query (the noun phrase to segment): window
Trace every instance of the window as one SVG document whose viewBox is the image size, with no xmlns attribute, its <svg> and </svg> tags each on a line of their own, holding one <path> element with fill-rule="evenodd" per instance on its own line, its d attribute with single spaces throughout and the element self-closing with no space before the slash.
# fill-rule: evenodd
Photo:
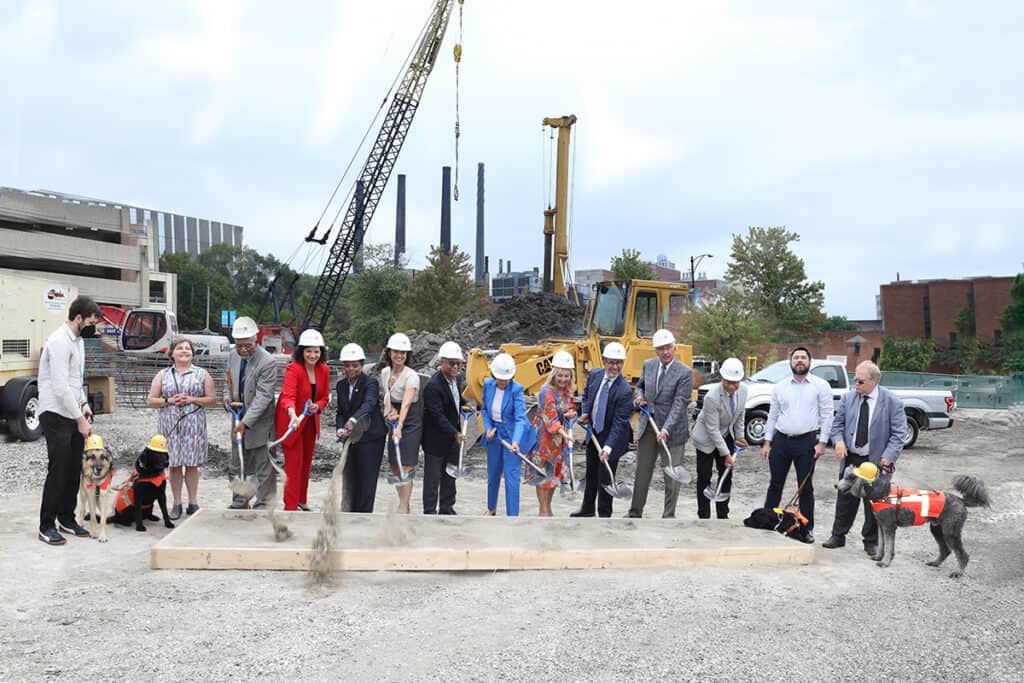
<svg viewBox="0 0 1024 683">
<path fill-rule="evenodd" d="M 682 317 L 688 302 L 688 297 L 683 294 L 673 294 L 669 296 L 669 303 L 667 315 L 663 316 L 662 327 L 671 330 L 675 333 L 680 329 L 682 321 Z"/>
<path fill-rule="evenodd" d="M 924 333 L 925 338 L 929 339 L 932 338 L 932 333 L 930 309 L 930 297 L 926 295 L 922 299 L 923 307 Z"/>
<path fill-rule="evenodd" d="M 150 280 L 149 285 L 149 301 L 152 303 L 166 303 L 165 286 L 166 282 L 158 280 Z"/>
<path fill-rule="evenodd" d="M 133 312 L 128 315 L 123 332 L 122 341 L 124 350 L 146 350 L 164 336 L 167 331 L 166 321 L 162 313 L 150 311 Z"/>
<path fill-rule="evenodd" d="M 624 321 L 627 298 L 627 285 L 610 284 L 597 287 L 592 323 L 599 335 L 610 336 L 621 336 L 624 331 Z"/>
<path fill-rule="evenodd" d="M 834 389 L 844 387 L 839 375 L 840 370 L 839 366 L 827 365 L 815 367 L 811 371 L 812 374 L 828 382 L 829 386 Z"/>
<path fill-rule="evenodd" d="M 657 292 L 641 291 L 637 293 L 635 310 L 636 324 L 636 332 L 639 337 L 652 337 L 655 330 L 659 328 L 659 324 L 657 310 Z"/>
</svg>

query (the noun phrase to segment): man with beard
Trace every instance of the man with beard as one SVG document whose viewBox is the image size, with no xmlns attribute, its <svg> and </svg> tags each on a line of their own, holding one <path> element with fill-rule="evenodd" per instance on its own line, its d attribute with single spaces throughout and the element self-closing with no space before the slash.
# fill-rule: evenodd
<svg viewBox="0 0 1024 683">
<path fill-rule="evenodd" d="M 806 481 L 799 497 L 799 510 L 808 521 L 807 533 L 798 539 L 813 544 L 814 508 L 813 480 L 810 475 L 817 459 L 823 452 L 830 435 L 834 412 L 831 390 L 827 382 L 809 373 L 811 362 L 810 352 L 805 347 L 797 347 L 790 354 L 791 379 L 777 383 L 773 388 L 761 457 L 769 461 L 770 481 L 764 505 L 765 510 L 770 511 L 779 506 L 784 485 L 791 466 L 795 467 L 798 482 Z"/>
</svg>

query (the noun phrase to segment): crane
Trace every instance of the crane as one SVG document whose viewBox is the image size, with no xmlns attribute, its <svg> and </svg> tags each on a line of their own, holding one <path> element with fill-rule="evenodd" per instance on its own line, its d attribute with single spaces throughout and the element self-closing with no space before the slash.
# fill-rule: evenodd
<svg viewBox="0 0 1024 683">
<path fill-rule="evenodd" d="M 387 184 L 418 107 L 428 79 L 434 67 L 455 3 L 463 5 L 465 0 L 436 0 L 432 11 L 371 149 L 359 175 L 354 193 L 311 298 L 303 319 L 304 326 L 324 330 L 329 319 L 334 303 L 362 245 L 365 232 Z M 326 235 L 320 240 L 313 239 L 316 227 L 306 241 L 326 242 Z M 456 64 L 461 56 L 461 45 L 455 45 Z"/>
<path fill-rule="evenodd" d="M 579 303 L 575 288 L 571 285 L 571 275 L 568 264 L 569 252 L 567 231 L 568 215 L 568 183 L 570 132 L 577 119 L 575 115 L 543 118 L 543 126 L 558 130 L 555 207 L 549 206 L 544 212 L 545 219 L 544 226 L 544 291 L 551 292 L 568 298 L 578 305 Z"/>
</svg>

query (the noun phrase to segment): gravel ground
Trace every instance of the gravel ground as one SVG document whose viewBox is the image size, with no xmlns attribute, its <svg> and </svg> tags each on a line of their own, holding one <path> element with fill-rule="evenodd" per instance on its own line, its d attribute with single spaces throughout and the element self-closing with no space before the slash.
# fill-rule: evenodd
<svg viewBox="0 0 1024 683">
<path fill-rule="evenodd" d="M 882 571 L 865 558 L 854 535 L 845 549 L 830 551 L 817 546 L 815 564 L 801 567 L 757 568 L 699 567 L 669 570 L 443 573 L 352 573 L 338 576 L 332 588 L 312 590 L 302 574 L 275 572 L 155 571 L 148 569 L 148 548 L 168 531 L 153 523 L 146 534 L 114 527 L 109 544 L 71 538 L 66 547 L 50 548 L 34 539 L 46 457 L 44 444 L 0 443 L 0 616 L 0 680 L 149 678 L 226 680 L 258 675 L 274 679 L 494 680 L 553 676 L 563 680 L 730 679 L 735 681 L 857 679 L 1018 681 L 1024 673 L 1024 451 L 1006 449 L 1021 431 L 1005 413 L 961 410 L 953 429 L 924 434 L 900 462 L 898 481 L 905 485 L 947 488 L 954 474 L 971 473 L 987 481 L 994 508 L 972 510 L 963 535 L 971 560 L 965 579 L 948 579 L 952 558 L 939 570 L 924 565 L 934 554 L 934 541 L 925 529 L 900 530 L 894 566 Z M 119 465 L 128 465 L 156 421 L 145 411 L 98 416 L 95 427 L 119 454 Z M 753 457 L 739 463 L 730 525 L 737 525 L 763 499 L 768 467 Z M 835 466 L 825 459 L 817 476 L 819 542 L 825 540 L 833 516 Z M 214 456 L 200 484 L 200 504 L 217 507 L 228 502 L 226 482 Z M 477 478 L 459 484 L 460 511 L 482 513 L 485 482 Z M 319 452 L 311 500 L 321 500 L 336 447 L 326 442 Z M 213 445 L 227 449 L 227 420 L 211 412 Z M 394 493 L 385 483 L 378 490 L 379 510 L 394 505 Z M 692 488 L 680 503 L 680 514 L 695 515 Z M 568 514 L 573 505 L 556 495 L 556 514 Z M 536 513 L 529 490 L 523 489 L 523 512 Z M 649 499 L 648 512 L 660 510 L 660 492 Z M 481 467 L 479 450 L 469 460 Z"/>
</svg>

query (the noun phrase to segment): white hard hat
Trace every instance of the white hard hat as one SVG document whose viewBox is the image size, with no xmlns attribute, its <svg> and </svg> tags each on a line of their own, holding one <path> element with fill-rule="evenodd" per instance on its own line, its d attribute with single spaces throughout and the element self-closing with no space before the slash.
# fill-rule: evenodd
<svg viewBox="0 0 1024 683">
<path fill-rule="evenodd" d="M 455 342 L 449 341 L 443 343 L 440 347 L 438 354 L 441 359 L 449 359 L 462 361 L 463 357 L 461 347 Z"/>
<path fill-rule="evenodd" d="M 513 378 L 516 372 L 515 360 L 508 354 L 504 353 L 500 353 L 494 359 L 491 365 L 491 373 L 496 379 L 503 380 L 509 380 Z"/>
<path fill-rule="evenodd" d="M 738 358 L 732 357 L 725 360 L 722 364 L 720 370 L 720 374 L 722 378 L 728 381 L 737 382 L 742 380 L 744 376 L 744 367 L 742 362 Z"/>
<path fill-rule="evenodd" d="M 298 346 L 307 347 L 320 347 L 325 345 L 323 338 L 320 332 L 314 329 L 307 329 L 301 333 L 298 342 Z"/>
<path fill-rule="evenodd" d="M 666 329 L 659 329 L 653 334 L 652 345 L 656 348 L 669 344 L 675 344 L 676 340 L 672 332 Z"/>
<path fill-rule="evenodd" d="M 575 362 L 572 355 L 567 351 L 562 350 L 555 353 L 552 359 L 552 365 L 554 368 L 565 369 L 575 369 Z"/>
<path fill-rule="evenodd" d="M 604 348 L 603 355 L 604 359 L 617 360 L 626 360 L 626 351 L 622 344 L 618 342 L 611 342 Z"/>
<path fill-rule="evenodd" d="M 232 335 L 235 339 L 242 338 L 244 339 L 256 337 L 258 333 L 258 327 L 255 321 L 249 317 L 244 316 L 235 319 L 232 328 Z"/>
<path fill-rule="evenodd" d="M 387 349 L 398 351 L 404 351 L 408 352 L 412 350 L 411 342 L 408 336 L 403 333 L 395 333 L 390 336 L 386 345 Z"/>
<path fill-rule="evenodd" d="M 363 349 L 357 343 L 349 343 L 342 348 L 339 357 L 339 361 L 361 361 L 365 360 L 365 354 Z"/>
</svg>

